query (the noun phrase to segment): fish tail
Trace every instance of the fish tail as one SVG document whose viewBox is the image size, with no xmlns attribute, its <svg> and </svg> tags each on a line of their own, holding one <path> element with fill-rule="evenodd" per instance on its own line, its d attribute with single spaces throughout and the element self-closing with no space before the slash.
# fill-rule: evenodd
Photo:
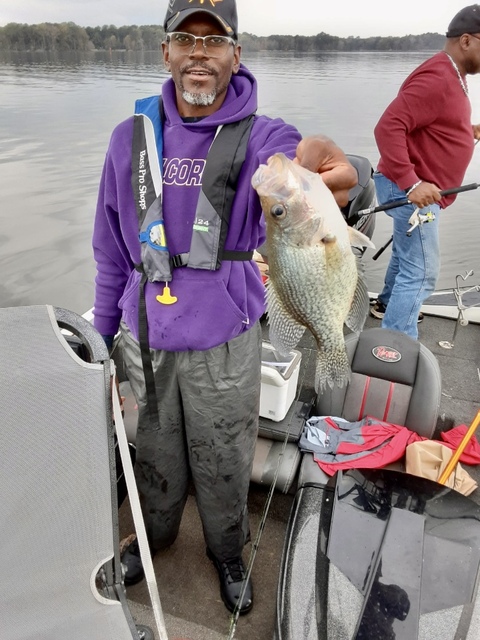
<svg viewBox="0 0 480 640">
<path fill-rule="evenodd" d="M 331 389 L 336 385 L 341 388 L 349 382 L 351 374 L 350 364 L 346 352 L 344 345 L 332 350 L 319 350 L 317 354 L 315 385 L 318 394 L 326 390 L 327 384 Z"/>
</svg>

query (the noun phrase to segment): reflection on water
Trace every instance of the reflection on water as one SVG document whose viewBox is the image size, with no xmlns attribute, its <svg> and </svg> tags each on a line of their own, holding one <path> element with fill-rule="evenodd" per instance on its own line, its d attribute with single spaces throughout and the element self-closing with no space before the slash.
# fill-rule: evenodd
<svg viewBox="0 0 480 640">
<path fill-rule="evenodd" d="M 104 52 L 57 54 L 0 52 L 0 158 L 1 218 L 0 237 L 0 306 L 49 303 L 82 312 L 92 305 L 94 269 L 90 242 L 98 182 L 111 131 L 118 122 L 131 115 L 136 98 L 158 93 L 166 75 L 159 52 Z M 265 52 L 244 55 L 244 61 L 255 74 L 259 84 L 259 112 L 281 117 L 297 126 L 303 135 L 326 133 L 338 142 L 345 151 L 366 156 L 375 166 L 378 154 L 372 134 L 375 123 L 407 74 L 430 53 L 332 53 L 302 54 Z M 479 258 L 476 250 L 478 194 L 473 191 L 460 195 L 455 204 L 447 210 L 441 222 L 443 268 L 439 285 L 443 288 L 453 287 L 455 275 L 468 269 L 479 270 Z M 367 276 L 370 290 L 380 289 L 389 254 L 388 249 L 376 263 L 371 260 L 372 250 L 367 252 Z M 382 246 L 391 235 L 390 219 L 380 213 L 374 240 L 377 246 Z M 480 81 L 470 78 L 470 88 L 475 121 L 480 123 L 480 113 L 475 119 L 475 106 L 480 103 Z M 476 182 L 478 158 L 474 157 L 465 182 Z"/>
</svg>

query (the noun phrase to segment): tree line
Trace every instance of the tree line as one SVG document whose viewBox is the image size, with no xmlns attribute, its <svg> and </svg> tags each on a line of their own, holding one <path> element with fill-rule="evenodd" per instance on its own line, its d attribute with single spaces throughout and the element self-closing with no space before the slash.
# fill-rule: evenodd
<svg viewBox="0 0 480 640">
<path fill-rule="evenodd" d="M 0 29 L 0 50 L 21 51 L 83 51 L 106 50 L 151 51 L 158 50 L 164 38 L 164 29 L 159 25 L 129 26 L 115 26 L 81 27 L 71 22 L 66 23 L 45 23 L 32 25 L 15 23 L 10 23 Z M 345 38 L 330 35 L 323 32 L 313 36 L 294 36 L 282 35 L 258 36 L 247 33 L 240 34 L 239 39 L 244 51 L 251 52 L 268 50 L 279 51 L 313 52 L 318 51 L 411 51 L 438 50 L 442 48 L 444 43 L 444 36 L 437 33 L 430 33 L 397 37 L 375 37 L 363 38 L 350 36 Z"/>
</svg>

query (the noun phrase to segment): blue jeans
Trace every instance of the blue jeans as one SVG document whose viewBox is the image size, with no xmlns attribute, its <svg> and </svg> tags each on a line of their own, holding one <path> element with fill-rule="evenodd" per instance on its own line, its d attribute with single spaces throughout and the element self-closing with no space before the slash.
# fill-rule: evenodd
<svg viewBox="0 0 480 640">
<path fill-rule="evenodd" d="M 430 205 L 419 211 L 424 214 L 431 210 L 435 215 L 435 220 L 420 225 L 413 230 L 411 237 L 406 234 L 410 226 L 408 220 L 416 208 L 412 203 L 386 212 L 393 220 L 393 233 L 392 254 L 386 273 L 383 289 L 378 298 L 387 308 L 382 323 L 382 327 L 403 332 L 415 339 L 418 339 L 417 321 L 421 306 L 426 298 L 434 292 L 440 269 L 440 252 L 438 227 L 440 208 L 438 204 Z M 374 180 L 379 204 L 406 198 L 406 193 L 382 174 L 375 171 Z"/>
</svg>

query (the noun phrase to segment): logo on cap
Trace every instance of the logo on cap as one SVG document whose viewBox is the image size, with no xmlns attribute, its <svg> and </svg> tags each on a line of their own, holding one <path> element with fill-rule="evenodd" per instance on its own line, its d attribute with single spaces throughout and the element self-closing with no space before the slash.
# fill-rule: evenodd
<svg viewBox="0 0 480 640">
<path fill-rule="evenodd" d="M 400 353 L 395 349 L 391 347 L 383 346 L 377 346 L 372 349 L 373 356 L 383 362 L 392 363 L 398 362 L 402 357 Z"/>
</svg>

